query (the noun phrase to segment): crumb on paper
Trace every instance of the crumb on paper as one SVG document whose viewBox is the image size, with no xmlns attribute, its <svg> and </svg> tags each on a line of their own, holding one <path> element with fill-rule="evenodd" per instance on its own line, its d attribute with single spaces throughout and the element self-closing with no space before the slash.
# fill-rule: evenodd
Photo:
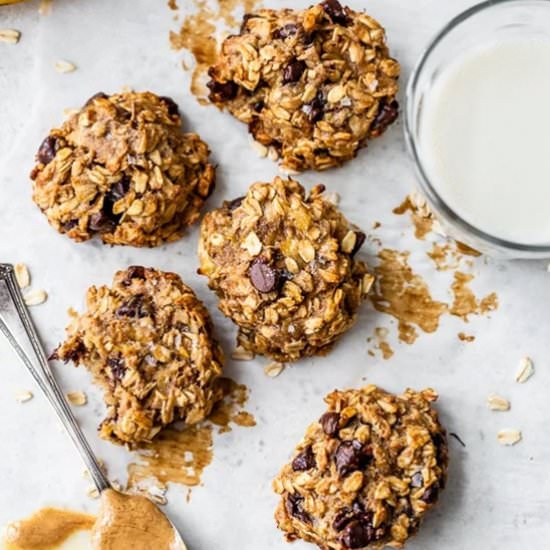
<svg viewBox="0 0 550 550">
<path fill-rule="evenodd" d="M 84 392 L 80 391 L 73 391 L 66 394 L 68 400 L 72 405 L 77 406 L 83 406 L 87 404 L 87 396 Z"/>
<path fill-rule="evenodd" d="M 0 29 L 0 41 L 9 44 L 17 44 L 21 37 L 21 31 L 14 29 Z"/>
<path fill-rule="evenodd" d="M 505 398 L 496 394 L 490 394 L 487 400 L 487 403 L 490 410 L 495 411 L 509 411 L 511 407 L 510 402 Z"/>
<path fill-rule="evenodd" d="M 498 442 L 505 446 L 512 446 L 518 444 L 522 439 L 522 435 L 521 431 L 514 429 L 506 429 L 498 432 L 497 436 Z"/>
<path fill-rule="evenodd" d="M 264 369 L 264 373 L 269 377 L 274 378 L 278 376 L 285 370 L 286 366 L 284 363 L 276 362 L 270 362 Z"/>
<path fill-rule="evenodd" d="M 24 301 L 27 306 L 34 306 L 39 305 L 43 303 L 47 300 L 48 296 L 45 290 L 41 289 L 36 289 L 28 292 L 24 295 Z"/>
<path fill-rule="evenodd" d="M 15 399 L 20 403 L 24 403 L 30 401 L 34 396 L 32 392 L 26 390 L 18 392 L 15 396 Z"/>
<path fill-rule="evenodd" d="M 70 73 L 75 71 L 77 67 L 76 66 L 76 65 L 68 61 L 64 60 L 59 60 L 55 62 L 55 70 L 59 73 Z"/>
<path fill-rule="evenodd" d="M 524 383 L 528 381 L 533 375 L 535 371 L 533 362 L 531 358 L 526 356 L 521 359 L 519 369 L 516 375 L 516 382 L 520 383 Z"/>
</svg>

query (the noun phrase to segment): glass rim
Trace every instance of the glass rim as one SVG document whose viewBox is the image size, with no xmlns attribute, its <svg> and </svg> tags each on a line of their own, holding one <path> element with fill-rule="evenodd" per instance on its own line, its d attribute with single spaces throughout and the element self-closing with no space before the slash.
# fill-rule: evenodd
<svg viewBox="0 0 550 550">
<path fill-rule="evenodd" d="M 420 77 L 431 55 L 448 34 L 468 20 L 483 12 L 509 4 L 536 4 L 545 5 L 550 8 L 550 0 L 486 0 L 465 10 L 454 17 L 431 39 L 418 60 L 409 78 L 406 90 L 404 126 L 405 141 L 409 154 L 413 161 L 421 189 L 432 203 L 454 224 L 462 231 L 494 247 L 520 253 L 535 253 L 546 254 L 550 253 L 550 243 L 535 245 L 520 243 L 497 237 L 478 228 L 467 221 L 452 208 L 447 203 L 436 190 L 427 174 L 417 146 L 417 140 L 413 132 L 415 115 L 414 102 Z"/>
</svg>

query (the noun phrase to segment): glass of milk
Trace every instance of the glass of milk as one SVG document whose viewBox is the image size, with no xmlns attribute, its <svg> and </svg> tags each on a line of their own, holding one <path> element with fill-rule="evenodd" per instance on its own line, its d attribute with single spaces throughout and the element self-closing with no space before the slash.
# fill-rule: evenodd
<svg viewBox="0 0 550 550">
<path fill-rule="evenodd" d="M 550 258 L 550 0 L 491 0 L 471 8 L 454 19 L 437 35 L 421 58 L 410 79 L 407 92 L 406 137 L 408 147 L 415 164 L 421 189 L 435 214 L 450 235 L 488 254 L 506 258 Z"/>
</svg>

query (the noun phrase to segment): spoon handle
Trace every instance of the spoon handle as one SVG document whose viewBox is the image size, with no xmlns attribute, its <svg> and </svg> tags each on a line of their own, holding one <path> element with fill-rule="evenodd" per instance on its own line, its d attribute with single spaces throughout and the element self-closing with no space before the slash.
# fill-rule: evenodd
<svg viewBox="0 0 550 550">
<path fill-rule="evenodd" d="M 12 347 L 31 374 L 57 414 L 69 436 L 79 452 L 99 492 L 111 487 L 110 483 L 104 474 L 96 458 L 60 388 L 52 373 L 48 360 L 30 316 L 17 283 L 13 266 L 9 264 L 0 264 L 0 330 L 6 337 Z"/>
</svg>

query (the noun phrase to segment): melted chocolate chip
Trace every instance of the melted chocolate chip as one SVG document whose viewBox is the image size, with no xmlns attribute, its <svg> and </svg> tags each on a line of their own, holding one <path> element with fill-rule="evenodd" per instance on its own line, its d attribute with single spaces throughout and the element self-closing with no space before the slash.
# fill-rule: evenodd
<svg viewBox="0 0 550 550">
<path fill-rule="evenodd" d="M 55 157 L 57 151 L 59 147 L 58 139 L 54 136 L 50 135 L 45 138 L 41 144 L 38 150 L 37 154 L 37 158 L 39 162 L 45 165 L 49 164 Z"/>
<path fill-rule="evenodd" d="M 166 105 L 168 112 L 168 113 L 171 117 L 175 117 L 179 116 L 179 108 L 176 102 L 171 98 L 167 96 L 161 96 L 159 99 Z"/>
<path fill-rule="evenodd" d="M 69 361 L 76 363 L 78 363 L 80 359 L 87 351 L 87 350 L 83 342 L 79 340 L 75 347 L 66 352 L 62 358 L 65 363 Z M 55 355 L 56 353 L 56 358 L 59 358 L 56 349 Z"/>
<path fill-rule="evenodd" d="M 106 233 L 111 232 L 115 229 L 116 225 L 115 221 L 110 218 L 104 211 L 100 211 L 91 215 L 89 222 L 89 230 L 100 233 Z"/>
<path fill-rule="evenodd" d="M 426 489 L 421 498 L 422 501 L 428 504 L 432 504 L 437 500 L 439 493 L 439 487 L 437 483 L 435 483 Z"/>
<path fill-rule="evenodd" d="M 292 23 L 290 23 L 285 25 L 281 28 L 275 30 L 272 35 L 274 39 L 283 39 L 297 35 L 298 30 L 298 26 Z"/>
<path fill-rule="evenodd" d="M 233 211 L 239 207 L 243 201 L 245 197 L 243 196 L 232 200 L 232 201 L 226 203 L 226 207 L 231 211 Z"/>
<path fill-rule="evenodd" d="M 95 101 L 97 99 L 108 99 L 109 96 L 103 92 L 100 91 L 89 98 L 85 103 L 85 107 L 89 105 Z"/>
<path fill-rule="evenodd" d="M 355 519 L 349 522 L 344 529 L 340 540 L 344 547 L 351 549 L 356 549 L 363 548 L 369 544 L 377 540 L 377 534 L 371 522 L 366 517 L 361 519 Z"/>
<path fill-rule="evenodd" d="M 63 223 L 61 225 L 62 230 L 66 232 L 70 231 L 72 229 L 78 225 L 78 220 L 73 219 Z"/>
<path fill-rule="evenodd" d="M 287 64 L 283 71 L 283 84 L 293 83 L 298 81 L 300 79 L 306 68 L 306 63 L 301 60 L 294 59 Z"/>
<path fill-rule="evenodd" d="M 304 498 L 297 493 L 295 494 L 288 494 L 285 505 L 288 513 L 295 518 L 302 522 L 310 524 L 311 523 L 311 519 L 308 513 L 303 510 L 303 504 Z"/>
<path fill-rule="evenodd" d="M 254 287 L 259 291 L 263 293 L 267 293 L 272 291 L 277 288 L 279 280 L 279 274 L 277 269 L 268 264 L 264 258 L 258 258 L 253 261 L 249 271 L 249 277 Z"/>
<path fill-rule="evenodd" d="M 333 23 L 336 23 L 345 26 L 349 25 L 351 22 L 347 14 L 346 9 L 340 4 L 338 0 L 325 0 L 322 4 L 323 8 L 327 14 L 331 19 Z"/>
<path fill-rule="evenodd" d="M 330 437 L 335 437 L 339 430 L 339 423 L 340 417 L 339 413 L 333 412 L 327 412 L 320 418 L 320 422 L 324 433 Z"/>
<path fill-rule="evenodd" d="M 424 481 L 423 476 L 421 472 L 417 472 L 412 475 L 411 480 L 410 486 L 414 488 L 418 488 L 423 486 Z"/>
<path fill-rule="evenodd" d="M 214 80 L 208 81 L 207 87 L 211 90 L 209 95 L 211 100 L 221 102 L 231 100 L 235 98 L 237 94 L 238 90 L 238 85 L 232 81 L 230 81 L 223 83 Z"/>
<path fill-rule="evenodd" d="M 319 90 L 313 100 L 309 103 L 302 106 L 302 110 L 308 117 L 311 122 L 315 123 L 322 119 L 324 115 L 324 108 L 326 104 L 323 94 L 321 90 Z"/>
<path fill-rule="evenodd" d="M 143 295 L 139 294 L 132 297 L 117 308 L 115 315 L 119 318 L 124 317 L 142 318 L 145 317 L 153 317 L 153 309 Z"/>
<path fill-rule="evenodd" d="M 382 103 L 379 111 L 371 126 L 370 133 L 376 137 L 382 134 L 387 128 L 391 124 L 397 119 L 399 112 L 399 106 L 398 102 L 394 100 L 389 105 L 385 102 Z"/>
<path fill-rule="evenodd" d="M 357 254 L 363 245 L 366 239 L 366 235 L 362 232 L 360 231 L 356 231 L 356 241 L 354 246 L 350 254 L 352 258 L 353 257 Z"/>
<path fill-rule="evenodd" d="M 296 456 L 292 462 L 292 467 L 294 471 L 306 471 L 315 467 L 316 465 L 315 457 L 311 446 L 310 446 Z"/>
<path fill-rule="evenodd" d="M 116 357 L 118 358 L 109 358 L 107 361 L 108 365 L 110 368 L 113 378 L 118 381 L 122 380 L 125 374 L 126 370 L 125 364 L 123 359 Z"/>
<path fill-rule="evenodd" d="M 371 460 L 372 455 L 369 447 L 364 445 L 357 440 L 350 440 L 341 442 L 336 450 L 335 455 L 335 460 L 337 469 L 340 476 L 345 476 L 354 471 L 365 468 Z"/>
<path fill-rule="evenodd" d="M 133 265 L 128 267 L 126 276 L 123 282 L 124 286 L 129 286 L 133 279 L 138 279 L 145 280 L 145 268 L 142 266 Z"/>
<path fill-rule="evenodd" d="M 261 112 L 265 105 L 264 101 L 261 100 L 254 103 L 253 108 L 254 111 L 257 112 Z"/>
</svg>

